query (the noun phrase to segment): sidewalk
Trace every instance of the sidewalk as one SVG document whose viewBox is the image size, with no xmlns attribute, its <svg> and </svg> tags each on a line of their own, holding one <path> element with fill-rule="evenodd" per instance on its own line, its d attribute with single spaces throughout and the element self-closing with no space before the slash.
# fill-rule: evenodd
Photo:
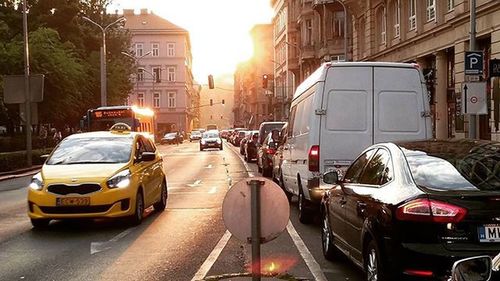
<svg viewBox="0 0 500 281">
<path fill-rule="evenodd" d="M 38 172 L 42 166 L 43 165 L 34 165 L 33 167 L 27 168 L 12 171 L 2 172 L 0 174 L 0 181 L 3 181 L 11 179 L 32 175 Z"/>
</svg>

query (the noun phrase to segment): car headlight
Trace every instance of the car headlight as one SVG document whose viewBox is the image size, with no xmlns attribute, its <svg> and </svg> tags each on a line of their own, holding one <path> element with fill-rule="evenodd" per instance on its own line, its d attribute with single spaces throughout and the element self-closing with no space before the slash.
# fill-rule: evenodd
<svg viewBox="0 0 500 281">
<path fill-rule="evenodd" d="M 220 144 L 221 144 L 221 139 L 217 139 L 217 143 Z"/>
<path fill-rule="evenodd" d="M 204 145 L 206 142 L 203 138 L 201 141 L 201 145 L 202 143 Z"/>
<path fill-rule="evenodd" d="M 39 172 L 32 177 L 31 182 L 29 185 L 30 188 L 34 190 L 39 191 L 43 189 L 44 185 L 43 179 L 40 172 Z"/>
<path fill-rule="evenodd" d="M 107 186 L 112 189 L 113 188 L 123 188 L 128 187 L 130 183 L 130 179 L 131 175 L 130 170 L 127 169 L 118 173 L 112 177 L 107 181 Z"/>
</svg>

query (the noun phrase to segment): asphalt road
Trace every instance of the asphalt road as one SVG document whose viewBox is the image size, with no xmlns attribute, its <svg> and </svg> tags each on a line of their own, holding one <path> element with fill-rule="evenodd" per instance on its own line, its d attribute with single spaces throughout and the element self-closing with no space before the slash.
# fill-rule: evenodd
<svg viewBox="0 0 500 281">
<path fill-rule="evenodd" d="M 158 146 L 165 159 L 164 165 L 168 180 L 169 199 L 166 212 L 158 213 L 148 210 L 146 220 L 140 225 L 132 228 L 120 220 L 92 220 L 54 221 L 47 230 L 33 230 L 26 214 L 26 187 L 31 177 L 23 177 L 0 182 L 0 280 L 197 280 L 209 277 L 247 272 L 251 259 L 251 246 L 238 240 L 227 232 L 222 220 L 222 203 L 225 195 L 231 185 L 247 177 L 249 173 L 257 175 L 255 164 L 245 165 L 235 149 L 226 143 L 223 151 L 212 150 L 200 152 L 196 143 L 185 143 L 179 146 L 171 145 Z M 304 225 L 298 222 L 296 203 L 293 199 L 289 224 L 286 231 L 277 239 L 262 245 L 263 264 L 280 268 L 293 276 L 313 280 L 363 280 L 360 270 L 346 259 L 330 262 L 324 259 L 321 252 L 320 225 L 319 220 L 313 225 Z"/>
</svg>

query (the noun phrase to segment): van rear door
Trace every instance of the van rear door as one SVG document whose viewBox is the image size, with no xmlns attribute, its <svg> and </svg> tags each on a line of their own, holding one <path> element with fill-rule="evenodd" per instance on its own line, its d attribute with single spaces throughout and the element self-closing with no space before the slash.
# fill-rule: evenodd
<svg viewBox="0 0 500 281">
<path fill-rule="evenodd" d="M 344 168 L 351 163 L 362 150 L 372 144 L 373 92 L 373 77 L 372 67 L 368 66 L 334 66 L 329 68 L 327 72 L 323 96 L 322 109 L 326 111 L 326 114 L 321 116 L 320 133 L 320 172 L 331 170 L 336 166 L 341 166 Z"/>
<path fill-rule="evenodd" d="M 426 124 L 426 120 L 430 122 L 430 118 L 424 116 L 423 112 L 429 111 L 428 107 L 427 92 L 421 80 L 420 72 L 416 68 L 410 67 L 384 67 L 376 66 L 374 70 L 374 143 L 403 140 L 426 139 L 432 137 L 428 132 L 431 128 Z"/>
</svg>

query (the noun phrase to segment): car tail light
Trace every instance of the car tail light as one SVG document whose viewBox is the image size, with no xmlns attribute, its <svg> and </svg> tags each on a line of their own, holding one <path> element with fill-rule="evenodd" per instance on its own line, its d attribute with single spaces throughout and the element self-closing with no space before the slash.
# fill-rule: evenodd
<svg viewBox="0 0 500 281">
<path fill-rule="evenodd" d="M 266 153 L 271 155 L 275 154 L 276 150 L 271 148 L 268 148 L 266 151 Z"/>
<path fill-rule="evenodd" d="M 312 145 L 309 151 L 308 157 L 308 161 L 309 171 L 314 172 L 319 172 L 319 165 L 320 161 L 319 156 L 319 145 Z"/>
<path fill-rule="evenodd" d="M 467 209 L 440 201 L 425 199 L 425 197 L 408 202 L 397 208 L 396 215 L 397 220 L 406 221 L 430 222 L 441 223 L 458 223 L 467 215 Z"/>
</svg>

